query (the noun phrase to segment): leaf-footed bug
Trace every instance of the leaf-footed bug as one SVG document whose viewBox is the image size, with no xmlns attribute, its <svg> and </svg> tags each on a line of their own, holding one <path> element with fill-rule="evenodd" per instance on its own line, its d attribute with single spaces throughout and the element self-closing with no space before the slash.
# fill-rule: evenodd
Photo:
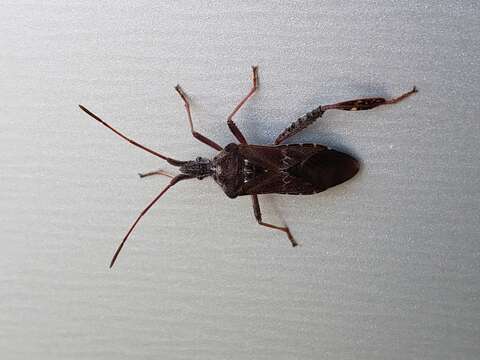
<svg viewBox="0 0 480 360">
<path fill-rule="evenodd" d="M 227 118 L 227 125 L 239 143 L 231 143 L 223 147 L 194 129 L 190 109 L 190 105 L 186 94 L 178 84 L 175 88 L 185 105 L 190 130 L 194 138 L 219 152 L 211 159 L 200 157 L 190 161 L 182 161 L 161 154 L 129 138 L 80 104 L 80 109 L 122 138 L 135 146 L 160 158 L 180 169 L 180 174 L 173 176 L 161 170 L 140 174 L 141 177 L 156 175 L 162 175 L 172 178 L 168 184 L 148 205 L 139 215 L 129 229 L 114 254 L 109 267 L 112 267 L 129 236 L 140 220 L 159 199 L 173 186 L 180 181 L 196 178 L 200 180 L 212 176 L 214 180 L 220 186 L 228 197 L 232 198 L 249 194 L 252 200 L 255 217 L 259 225 L 285 232 L 293 247 L 297 244 L 288 227 L 271 224 L 263 221 L 259 203 L 258 195 L 274 193 L 278 194 L 303 195 L 318 193 L 349 180 L 358 172 L 360 165 L 356 159 L 349 155 L 318 144 L 280 144 L 285 140 L 297 134 L 320 118 L 325 111 L 334 109 L 349 111 L 372 109 L 381 105 L 394 104 L 417 92 L 415 88 L 395 98 L 389 99 L 378 97 L 358 99 L 320 106 L 296 120 L 278 136 L 272 145 L 250 145 L 233 120 L 234 116 L 251 96 L 255 93 L 258 85 L 258 67 L 252 66 L 253 84 L 251 89 Z"/>
</svg>

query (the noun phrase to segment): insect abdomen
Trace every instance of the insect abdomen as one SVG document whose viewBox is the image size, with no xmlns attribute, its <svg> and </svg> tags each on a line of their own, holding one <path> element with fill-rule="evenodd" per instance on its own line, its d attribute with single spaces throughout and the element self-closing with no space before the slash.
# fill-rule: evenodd
<svg viewBox="0 0 480 360">
<path fill-rule="evenodd" d="M 291 176 L 299 178 L 313 185 L 316 192 L 320 192 L 332 187 L 340 184 L 352 178 L 358 171 L 360 166 L 358 160 L 344 153 L 330 149 L 316 153 L 305 160 L 289 168 L 287 171 Z"/>
</svg>

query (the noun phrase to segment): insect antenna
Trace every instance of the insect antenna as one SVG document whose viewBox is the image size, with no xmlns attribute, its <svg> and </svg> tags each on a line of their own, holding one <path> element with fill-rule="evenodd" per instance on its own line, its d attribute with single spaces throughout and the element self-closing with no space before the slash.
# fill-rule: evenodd
<svg viewBox="0 0 480 360">
<path fill-rule="evenodd" d="M 140 214 L 130 228 L 115 252 L 109 266 L 111 269 L 114 264 L 127 239 L 140 220 L 149 210 L 160 198 L 167 190 L 180 181 L 192 178 L 191 177 L 183 174 L 181 174 L 174 177 L 166 187 L 158 194 Z"/>
<path fill-rule="evenodd" d="M 122 133 L 114 128 L 99 117 L 83 106 L 79 105 L 80 109 L 99 122 L 111 130 L 116 134 L 133 145 L 138 147 L 145 151 L 150 153 L 165 160 L 169 163 L 175 166 L 180 166 L 185 162 L 168 157 L 157 152 L 133 140 L 126 136 Z"/>
</svg>

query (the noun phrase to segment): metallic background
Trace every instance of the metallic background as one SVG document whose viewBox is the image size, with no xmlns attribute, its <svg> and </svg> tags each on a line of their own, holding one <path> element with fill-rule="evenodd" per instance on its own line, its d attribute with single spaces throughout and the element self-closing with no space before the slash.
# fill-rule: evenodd
<svg viewBox="0 0 480 360">
<path fill-rule="evenodd" d="M 473 1 L 330 1 L 158 2 L 98 1 L 3 1 L 0 16 L 0 232 L 0 357 L 4 359 L 436 359 L 477 359 L 480 352 L 479 184 L 480 4 Z M 181 160 L 215 154 L 190 136 L 182 103 L 173 88 L 179 82 L 190 96 L 196 128 L 222 145 L 233 141 L 224 119 L 250 87 L 250 68 L 259 64 L 261 89 L 235 119 L 251 143 L 270 143 L 289 123 L 320 104 L 369 96 L 395 96 L 417 85 L 421 92 L 400 104 L 357 113 L 334 111 L 290 142 L 318 142 L 350 153 L 362 160 L 362 172 L 348 183 L 311 197 L 273 196 L 261 197 L 265 220 L 286 221 L 302 246 L 292 249 L 284 235 L 256 225 L 249 198 L 229 200 L 211 180 L 183 182 L 171 190 L 140 223 L 112 271 L 107 269 L 112 253 L 137 214 L 168 181 L 162 177 L 140 180 L 136 173 L 170 166 L 124 143 L 77 109 L 80 102 L 140 142 Z"/>
</svg>

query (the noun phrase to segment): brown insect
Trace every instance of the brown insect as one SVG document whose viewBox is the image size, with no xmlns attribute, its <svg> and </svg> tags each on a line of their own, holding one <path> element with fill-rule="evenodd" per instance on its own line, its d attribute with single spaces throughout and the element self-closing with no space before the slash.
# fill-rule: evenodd
<svg viewBox="0 0 480 360">
<path fill-rule="evenodd" d="M 227 125 L 240 144 L 231 143 L 224 147 L 194 130 L 188 97 L 178 84 L 175 88 L 185 105 L 191 132 L 194 138 L 218 151 L 217 155 L 210 159 L 199 157 L 191 161 L 180 161 L 161 154 L 129 138 L 114 128 L 80 104 L 82 110 L 125 140 L 179 168 L 180 174 L 172 176 L 161 170 L 139 175 L 143 177 L 157 175 L 164 175 L 172 178 L 169 183 L 149 204 L 139 215 L 124 237 L 111 260 L 110 267 L 115 263 L 117 257 L 129 236 L 139 221 L 167 190 L 180 181 L 195 178 L 200 180 L 210 176 L 218 183 L 228 197 L 233 198 L 238 196 L 249 195 L 252 199 L 254 215 L 259 225 L 285 232 L 293 247 L 297 244 L 288 227 L 274 225 L 263 221 L 257 195 L 274 193 L 278 194 L 305 195 L 317 193 L 344 182 L 353 177 L 359 170 L 359 161 L 347 154 L 331 149 L 319 144 L 291 144 L 281 145 L 282 142 L 300 132 L 321 117 L 325 111 L 334 109 L 350 111 L 371 109 L 381 105 L 394 104 L 417 92 L 416 88 L 395 98 L 387 99 L 378 97 L 358 99 L 320 106 L 295 121 L 276 138 L 273 145 L 250 145 L 234 122 L 233 117 L 254 93 L 258 85 L 258 76 L 257 67 L 253 66 L 253 87 L 234 109 L 227 119 Z"/>
</svg>

